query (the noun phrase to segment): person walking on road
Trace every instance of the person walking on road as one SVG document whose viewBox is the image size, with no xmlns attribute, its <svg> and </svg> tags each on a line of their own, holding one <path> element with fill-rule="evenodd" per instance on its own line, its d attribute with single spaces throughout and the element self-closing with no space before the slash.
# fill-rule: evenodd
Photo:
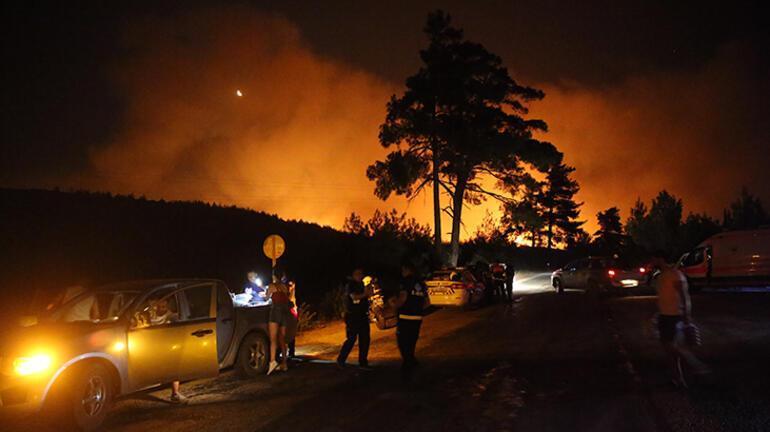
<svg viewBox="0 0 770 432">
<path fill-rule="evenodd" d="M 670 375 L 673 384 L 678 387 L 687 387 L 682 370 L 682 359 L 690 367 L 695 374 L 701 374 L 708 373 L 708 368 L 688 349 L 682 343 L 679 336 L 681 323 L 686 327 L 693 326 L 691 315 L 691 304 L 687 280 L 683 273 L 676 268 L 667 265 L 663 253 L 655 252 L 652 264 L 661 271 L 656 280 L 658 313 L 658 329 L 661 342 L 668 358 Z"/>
<path fill-rule="evenodd" d="M 276 370 L 284 371 L 288 370 L 286 338 L 286 330 L 290 314 L 289 304 L 290 300 L 290 294 L 288 286 L 278 277 L 274 276 L 273 281 L 268 287 L 267 296 L 272 302 L 269 317 L 270 349 L 270 362 L 267 373 L 269 375 Z M 280 348 L 281 355 L 281 362 L 279 366 L 277 360 L 277 353 Z"/>
<path fill-rule="evenodd" d="M 402 279 L 400 284 L 398 296 L 392 299 L 392 306 L 398 310 L 398 317 L 396 334 L 398 347 L 402 358 L 401 375 L 403 380 L 407 382 L 411 381 L 414 368 L 418 365 L 415 353 L 425 309 L 430 305 L 430 301 L 425 283 L 416 276 L 413 264 L 406 261 L 402 266 Z"/>
<path fill-rule="evenodd" d="M 363 268 L 357 267 L 353 272 L 345 287 L 345 311 L 346 339 L 341 348 L 336 361 L 339 368 L 344 368 L 348 356 L 358 339 L 359 369 L 369 370 L 368 357 L 370 338 L 369 299 L 373 293 L 372 287 L 365 287 L 363 283 L 364 273 Z"/>
</svg>

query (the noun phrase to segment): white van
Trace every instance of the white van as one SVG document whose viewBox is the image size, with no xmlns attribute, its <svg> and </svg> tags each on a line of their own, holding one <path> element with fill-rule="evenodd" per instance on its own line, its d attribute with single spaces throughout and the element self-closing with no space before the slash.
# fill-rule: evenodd
<svg viewBox="0 0 770 432">
<path fill-rule="evenodd" d="M 770 284 L 770 229 L 759 229 L 755 230 L 733 231 L 716 234 L 704 241 L 697 247 L 680 258 L 678 265 L 692 285 L 715 285 L 740 284 L 752 285 L 761 284 Z"/>
</svg>

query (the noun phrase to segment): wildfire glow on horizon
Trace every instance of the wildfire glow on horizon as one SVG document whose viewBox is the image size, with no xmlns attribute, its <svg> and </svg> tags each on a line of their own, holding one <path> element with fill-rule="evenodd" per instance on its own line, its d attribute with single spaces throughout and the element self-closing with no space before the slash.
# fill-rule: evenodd
<svg viewBox="0 0 770 432">
<path fill-rule="evenodd" d="M 52 185 L 144 195 L 151 198 L 198 200 L 237 205 L 279 215 L 286 219 L 300 219 L 340 228 L 351 211 L 368 220 L 374 210 L 396 208 L 423 223 L 432 224 L 432 206 L 429 192 L 409 202 L 399 196 L 382 203 L 373 194 L 374 185 L 365 178 L 366 167 L 387 153 L 376 140 L 390 96 L 403 91 L 403 83 L 390 82 L 369 71 L 326 57 L 310 49 L 297 27 L 286 19 L 235 7 L 192 11 L 178 16 L 157 17 L 126 29 L 132 52 L 116 68 L 115 81 L 128 103 L 122 126 L 109 144 L 90 151 L 90 167 L 66 179 L 49 179 Z M 550 131 L 543 137 L 565 153 L 565 162 L 576 167 L 575 177 L 581 184 L 582 217 L 590 234 L 595 230 L 595 213 L 610 206 L 618 206 L 625 215 L 638 197 L 646 201 L 664 188 L 683 198 L 687 211 L 707 211 L 716 216 L 748 180 L 741 173 L 726 169 L 723 160 L 749 168 L 764 162 L 748 153 L 740 156 L 719 144 L 726 136 L 747 146 L 761 137 L 730 135 L 720 122 L 722 102 L 753 94 L 740 83 L 712 85 L 734 70 L 736 49 L 727 45 L 696 75 L 659 72 L 637 76 L 597 91 L 574 85 L 528 82 L 546 92 L 545 100 L 532 103 L 529 117 L 545 119 Z M 491 200 L 464 210 L 462 238 L 472 236 L 488 211 L 499 216 L 499 206 Z M 249 104 L 234 102 L 243 97 L 247 88 Z M 237 84 L 235 95 L 221 91 Z M 702 176 L 703 172 L 719 172 L 720 176 Z M 749 180 L 761 185 L 762 177 Z"/>
</svg>

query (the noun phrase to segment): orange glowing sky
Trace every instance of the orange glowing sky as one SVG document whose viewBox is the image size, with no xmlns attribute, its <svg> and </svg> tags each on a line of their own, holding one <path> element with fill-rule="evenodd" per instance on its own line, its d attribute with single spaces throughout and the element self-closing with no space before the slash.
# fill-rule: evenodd
<svg viewBox="0 0 770 432">
<path fill-rule="evenodd" d="M 302 219 L 339 228 L 353 210 L 367 219 L 375 209 L 397 208 L 426 223 L 431 220 L 430 196 L 421 196 L 409 203 L 401 198 L 379 201 L 364 173 L 368 164 L 385 155 L 376 138 L 389 96 L 402 90 L 402 84 L 311 50 L 297 26 L 287 19 L 242 8 L 223 8 L 179 14 L 173 17 L 149 17 L 126 28 L 124 39 L 127 55 L 112 66 L 111 74 L 127 102 L 124 123 L 108 145 L 91 149 L 88 168 L 65 179 L 49 179 L 49 183 L 169 199 L 195 199 L 242 206 L 273 213 L 287 219 Z M 720 126 L 727 115 L 731 121 L 753 121 L 752 114 L 723 108 L 740 104 L 753 94 L 739 78 L 748 71 L 739 65 L 752 61 L 752 54 L 739 44 L 723 46 L 708 63 L 687 72 L 654 72 L 631 77 L 598 90 L 567 83 L 527 82 L 546 91 L 546 99 L 531 106 L 531 116 L 546 119 L 551 131 L 543 137 L 563 151 L 567 163 L 575 166 L 588 231 L 595 230 L 595 212 L 616 204 L 626 214 L 637 197 L 648 200 L 663 187 L 684 198 L 687 211 L 708 211 L 717 216 L 742 185 L 762 187 L 768 175 L 750 178 L 730 165 L 741 164 L 763 173 L 754 152 L 731 152 L 731 144 L 743 149 L 766 145 L 766 138 Z M 465 212 L 465 237 L 472 234 L 487 210 L 497 211 L 497 204 L 491 202 Z M 515 78 L 516 64 L 509 66 Z"/>
</svg>

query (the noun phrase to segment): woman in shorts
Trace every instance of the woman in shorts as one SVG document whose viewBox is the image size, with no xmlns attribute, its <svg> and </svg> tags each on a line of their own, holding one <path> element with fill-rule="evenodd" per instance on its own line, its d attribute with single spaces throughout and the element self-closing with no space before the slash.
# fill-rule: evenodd
<svg viewBox="0 0 770 432">
<path fill-rule="evenodd" d="M 267 296 L 272 302 L 269 319 L 270 349 L 271 359 L 267 373 L 268 375 L 277 370 L 284 371 L 288 370 L 287 356 L 287 347 L 285 339 L 287 326 L 290 314 L 290 291 L 288 286 L 277 277 L 273 277 L 273 282 L 268 286 Z M 278 348 L 281 350 L 281 365 L 276 361 Z"/>
</svg>

